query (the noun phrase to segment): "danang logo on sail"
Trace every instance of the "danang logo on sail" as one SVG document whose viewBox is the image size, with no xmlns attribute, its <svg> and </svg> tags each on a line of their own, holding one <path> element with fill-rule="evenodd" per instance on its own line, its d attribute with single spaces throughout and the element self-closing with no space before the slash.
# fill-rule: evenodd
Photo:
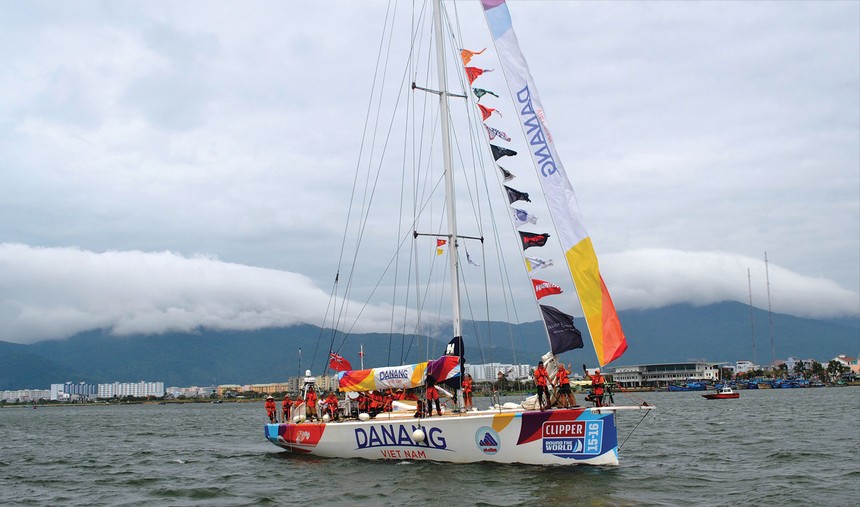
<svg viewBox="0 0 860 507">
<path fill-rule="evenodd" d="M 517 100 L 523 106 L 520 111 L 521 120 L 527 135 L 531 136 L 528 142 L 532 147 L 534 157 L 536 162 L 540 167 L 541 174 L 545 177 L 556 173 L 558 169 L 547 141 L 547 134 L 541 124 L 541 120 L 535 111 L 532 103 L 530 89 L 526 86 L 516 94 Z"/>
</svg>

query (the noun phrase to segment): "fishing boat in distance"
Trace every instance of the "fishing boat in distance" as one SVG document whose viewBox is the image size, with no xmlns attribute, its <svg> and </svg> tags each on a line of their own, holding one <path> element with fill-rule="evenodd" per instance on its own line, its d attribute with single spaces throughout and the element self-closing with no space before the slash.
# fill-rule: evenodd
<svg viewBox="0 0 860 507">
<path fill-rule="evenodd" d="M 432 25 L 422 13 L 413 17 L 415 27 L 432 35 L 433 43 L 423 46 L 416 41 L 409 57 L 421 57 L 432 44 L 436 57 L 404 66 L 402 93 L 422 97 L 399 110 L 409 110 L 411 120 L 425 120 L 427 127 L 394 129 L 394 136 L 421 135 L 442 148 L 426 162 L 414 164 L 422 172 L 435 165 L 436 172 L 412 176 L 412 215 L 404 229 L 395 226 L 397 251 L 405 250 L 409 261 L 399 277 L 413 281 L 426 277 L 424 288 L 399 290 L 416 308 L 392 306 L 390 320 L 403 319 L 391 328 L 415 329 L 436 318 L 421 317 L 420 309 L 443 306 L 426 294 L 431 289 L 444 288 L 451 306 L 451 340 L 435 354 L 425 333 L 424 361 L 406 361 L 414 344 L 400 346 L 400 365 L 354 369 L 339 353 L 349 332 L 333 331 L 329 343 L 331 369 L 337 370 L 337 391 L 347 395 L 324 406 L 297 404 L 286 421 L 264 425 L 265 439 L 288 452 L 330 458 L 361 458 L 375 460 L 426 460 L 455 463 L 490 462 L 541 465 L 618 465 L 620 452 L 615 417 L 637 411 L 643 418 L 653 407 L 644 403 L 616 406 L 603 397 L 590 407 L 562 401 L 569 374 L 560 355 L 585 346 L 571 314 L 540 301 L 545 297 L 568 298 L 580 304 L 600 368 L 620 357 L 628 347 L 613 304 L 600 272 L 591 240 L 583 224 L 576 197 L 547 128 L 546 115 L 511 24 L 510 13 L 504 0 L 481 0 L 497 59 L 492 66 L 483 62 L 493 51 L 469 50 L 458 28 L 460 12 L 450 16 L 442 0 L 433 0 Z M 463 398 L 465 345 L 483 355 L 485 346 L 473 346 L 469 340 L 484 334 L 493 318 L 475 319 L 472 315 L 485 307 L 472 301 L 479 285 L 474 282 L 490 261 L 504 268 L 504 257 L 490 258 L 485 249 L 516 246 L 516 265 L 522 273 L 521 291 L 528 291 L 531 310 L 541 317 L 550 351 L 541 357 L 548 379 L 549 401 L 533 396 L 517 403 L 494 399 L 492 406 L 470 407 Z M 368 193 L 349 202 L 360 203 L 357 246 L 380 219 L 368 211 L 378 186 L 389 181 L 374 171 L 384 163 L 374 160 L 366 178 L 355 178 Z M 535 278 L 536 271 L 553 266 L 552 261 L 531 253 L 551 244 L 560 248 L 564 261 L 546 273 L 564 270 L 565 279 L 557 284 Z M 481 225 L 493 211 L 492 198 L 503 204 L 511 228 L 508 243 L 495 239 L 497 223 L 494 218 L 486 229 Z M 502 106 L 488 103 L 489 97 L 511 100 L 504 117 L 514 119 L 519 133 L 492 125 Z M 553 234 L 529 232 L 538 219 L 529 207 L 543 205 Z M 452 123 L 457 114 L 448 105 L 453 99 L 463 106 L 460 118 L 471 135 L 454 137 Z M 508 90 L 484 88 L 478 80 L 492 72 L 503 75 Z M 481 297 L 509 302 L 508 291 L 484 282 Z M 516 175 L 533 178 L 538 189 L 528 193 L 512 187 L 510 182 Z M 449 389 L 452 406 L 442 410 L 430 393 Z M 320 386 L 308 370 L 301 395 L 303 401 Z M 453 189 L 457 180 L 477 204 L 463 206 Z M 346 315 L 349 298 L 334 291 L 332 306 L 345 305 L 330 315 Z M 470 215 L 475 233 L 462 233 L 458 205 Z M 483 170 L 492 180 L 482 180 L 454 169 L 455 158 L 465 171 Z M 421 260 L 432 266 L 436 259 L 447 259 L 447 267 L 418 269 Z M 395 271 L 396 261 L 378 261 L 379 272 Z M 429 121 L 413 107 L 432 107 L 435 120 Z M 351 270 L 345 291 L 359 284 L 354 277 L 368 274 Z M 332 330 L 353 329 L 352 323 L 321 326 Z M 596 372 L 593 393 L 602 391 L 603 378 Z M 418 69 L 433 68 L 437 76 L 418 76 Z M 431 150 L 422 144 L 415 152 L 426 158 Z M 398 170 L 413 157 L 411 153 L 398 159 Z M 449 58 L 457 62 L 451 80 L 448 74 Z M 517 286 L 508 270 L 500 269 L 511 286 Z M 464 311 L 470 312 L 470 329 L 464 330 Z M 462 87 L 456 93 L 449 90 L 449 79 Z M 430 277 L 446 270 L 444 282 Z M 410 205 L 391 214 L 408 215 Z M 371 297 L 381 283 L 369 283 Z M 339 267 L 335 287 L 345 278 Z M 429 204 L 431 197 L 438 197 L 439 207 Z M 411 139 L 403 145 L 418 145 L 419 141 Z M 388 56 L 380 54 L 379 62 L 388 62 Z M 475 267 L 475 272 L 465 273 L 465 266 Z M 385 146 L 396 141 L 386 137 Z M 474 148 L 461 148 L 471 141 Z M 390 124 L 387 118 L 376 125 Z"/>
<path fill-rule="evenodd" d="M 740 394 L 732 389 L 732 388 L 726 385 L 716 390 L 712 393 L 704 394 L 702 396 L 707 399 L 734 399 L 739 398 Z"/>
</svg>

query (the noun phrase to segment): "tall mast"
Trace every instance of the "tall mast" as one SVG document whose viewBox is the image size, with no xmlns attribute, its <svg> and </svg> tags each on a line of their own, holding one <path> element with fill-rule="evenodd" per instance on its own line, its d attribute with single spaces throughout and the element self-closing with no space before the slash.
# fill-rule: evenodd
<svg viewBox="0 0 860 507">
<path fill-rule="evenodd" d="M 755 333 L 754 314 L 752 298 L 751 283 L 751 277 L 750 270 L 748 267 L 748 280 L 749 302 L 751 324 L 752 338 L 753 364 L 755 366 L 757 366 L 756 348 L 755 341 Z"/>
<path fill-rule="evenodd" d="M 456 210 L 454 192 L 454 179 L 452 171 L 452 159 L 451 155 L 447 79 L 445 60 L 445 44 L 442 27 L 442 11 L 441 0 L 434 0 L 434 24 L 440 105 L 440 122 L 442 134 L 443 160 L 445 175 L 449 245 L 448 253 L 450 268 L 452 308 L 453 312 L 453 330 L 454 336 L 461 336 L 462 332 L 458 268 L 458 262 Z"/>
<path fill-rule="evenodd" d="M 766 271 L 766 281 L 768 301 L 769 320 L 770 332 L 770 341 L 772 357 L 772 367 L 775 363 L 774 335 L 774 328 L 772 311 L 771 298 L 770 286 L 769 279 L 769 272 L 767 254 L 765 250 L 764 256 Z"/>
</svg>

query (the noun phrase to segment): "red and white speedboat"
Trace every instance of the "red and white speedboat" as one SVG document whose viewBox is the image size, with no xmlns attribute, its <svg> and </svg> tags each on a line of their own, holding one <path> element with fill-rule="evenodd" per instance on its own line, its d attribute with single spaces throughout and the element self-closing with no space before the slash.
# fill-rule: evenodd
<svg viewBox="0 0 860 507">
<path fill-rule="evenodd" d="M 739 398 L 739 393 L 734 391 L 728 386 L 725 386 L 713 393 L 703 394 L 702 396 L 707 399 L 732 399 Z"/>
</svg>

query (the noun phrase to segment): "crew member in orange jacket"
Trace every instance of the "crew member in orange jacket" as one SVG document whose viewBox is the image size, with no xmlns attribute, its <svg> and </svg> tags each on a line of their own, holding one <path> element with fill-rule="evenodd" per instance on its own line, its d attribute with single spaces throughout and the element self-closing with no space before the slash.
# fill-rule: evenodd
<svg viewBox="0 0 860 507">
<path fill-rule="evenodd" d="M 313 386 L 309 386 L 307 392 L 305 396 L 306 412 L 306 417 L 309 422 L 312 419 L 318 419 L 317 412 L 317 404 L 318 398 Z"/>
<path fill-rule="evenodd" d="M 334 392 L 335 391 L 330 391 L 328 395 L 325 400 L 325 413 L 329 415 L 332 420 L 338 420 L 338 414 L 339 402 L 337 397 Z"/>
<path fill-rule="evenodd" d="M 440 404 L 438 391 L 435 385 L 435 378 L 431 375 L 427 375 L 426 380 L 426 389 L 427 411 L 428 417 L 432 416 L 434 401 L 438 415 L 442 415 Z"/>
<path fill-rule="evenodd" d="M 600 369 L 595 369 L 594 375 L 589 375 L 584 364 L 583 367 L 586 377 L 590 379 L 592 383 L 592 400 L 595 404 L 595 406 L 599 407 L 603 406 L 604 387 L 605 379 L 600 373 Z"/>
<path fill-rule="evenodd" d="M 465 374 L 462 384 L 464 407 L 467 411 L 472 409 L 472 398 L 473 382 L 472 378 L 470 374 Z"/>
<path fill-rule="evenodd" d="M 548 380 L 548 373 L 544 366 L 543 361 L 539 361 L 538 365 L 534 372 L 534 380 L 537 388 L 537 392 L 540 409 L 542 411 L 548 407 L 550 402 L 549 394 L 547 386 Z"/>
<path fill-rule="evenodd" d="M 273 396 L 268 396 L 265 402 L 265 408 L 271 424 L 277 422 L 277 408 Z"/>
<path fill-rule="evenodd" d="M 284 398 L 282 402 L 282 423 L 289 423 L 291 420 L 290 414 L 292 405 L 292 401 L 288 393 L 285 393 Z"/>
<path fill-rule="evenodd" d="M 555 375 L 555 384 L 558 390 L 559 398 L 558 402 L 562 404 L 564 408 L 570 408 L 576 405 L 575 398 L 571 390 L 569 376 L 570 372 L 566 369 L 564 364 L 560 362 Z"/>
</svg>

